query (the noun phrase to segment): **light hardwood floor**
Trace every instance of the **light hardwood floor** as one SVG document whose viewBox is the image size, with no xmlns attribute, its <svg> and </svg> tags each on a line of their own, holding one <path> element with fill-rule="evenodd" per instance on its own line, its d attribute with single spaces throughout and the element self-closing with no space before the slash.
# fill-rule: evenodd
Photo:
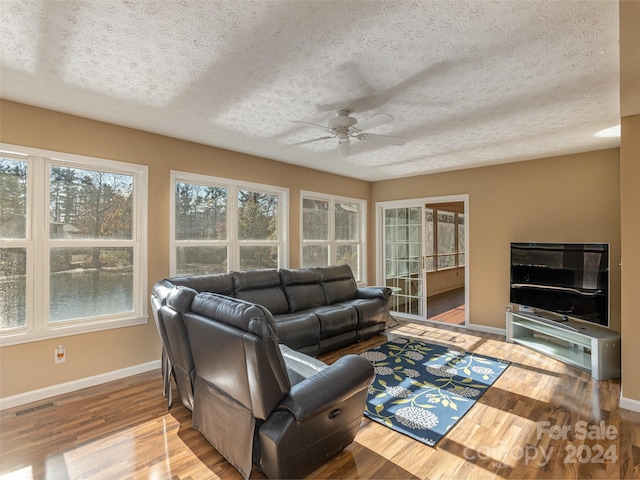
<svg viewBox="0 0 640 480">
<path fill-rule="evenodd" d="M 587 374 L 522 347 L 506 343 L 503 337 L 450 327 L 400 322 L 396 328 L 371 340 L 322 356 L 323 361 L 331 362 L 347 353 L 358 353 L 385 342 L 390 336 L 406 336 L 458 347 L 513 362 L 496 382 L 434 449 L 364 418 L 355 441 L 337 457 L 311 474 L 308 478 L 363 479 L 450 479 L 485 478 L 489 479 L 640 478 L 640 414 L 619 409 L 620 384 L 618 380 L 596 382 Z M 75 479 L 241 479 L 239 473 L 225 461 L 191 425 L 190 411 L 176 403 L 168 412 L 161 391 L 160 371 L 154 371 L 50 399 L 54 406 L 16 417 L 16 411 L 43 404 L 50 400 L 0 412 L 0 478 Z M 265 476 L 254 467 L 251 478 L 260 479 Z"/>
</svg>

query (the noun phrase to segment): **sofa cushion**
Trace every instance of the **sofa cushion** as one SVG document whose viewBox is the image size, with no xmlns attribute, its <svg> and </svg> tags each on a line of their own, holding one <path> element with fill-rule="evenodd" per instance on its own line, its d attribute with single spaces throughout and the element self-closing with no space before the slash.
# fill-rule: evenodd
<svg viewBox="0 0 640 480">
<path fill-rule="evenodd" d="M 328 305 L 326 306 L 316 307 L 311 311 L 319 318 L 320 324 L 320 339 L 323 340 L 339 334 L 351 331 L 355 332 L 357 325 L 357 313 L 354 307 L 344 305 Z"/>
<path fill-rule="evenodd" d="M 280 284 L 280 277 L 278 271 L 273 269 L 266 270 L 255 270 L 240 272 L 232 272 L 231 275 L 233 279 L 234 291 L 234 296 L 243 300 L 261 305 L 268 309 L 274 315 L 288 313 L 289 309 L 288 301 L 283 289 Z"/>
<path fill-rule="evenodd" d="M 344 265 L 317 268 L 321 275 L 321 283 L 326 299 L 326 303 L 329 305 L 339 302 L 356 298 L 357 286 L 350 267 L 346 264 Z"/>
<path fill-rule="evenodd" d="M 194 297 L 191 305 L 191 312 L 209 318 L 214 319 L 218 322 L 252 333 L 264 338 L 270 335 L 268 331 L 260 330 L 262 324 L 253 322 L 254 319 L 264 319 L 266 324 L 275 332 L 275 323 L 272 315 L 264 308 L 258 305 L 218 294 L 205 292 L 199 294 Z"/>
<path fill-rule="evenodd" d="M 318 346 L 320 338 L 320 325 L 318 317 L 311 311 L 309 312 L 298 312 L 278 315 L 274 316 L 275 324 L 275 330 L 278 337 L 279 343 L 284 344 L 296 350 L 301 350 L 315 352 L 315 349 L 306 349 L 306 347 Z"/>
<path fill-rule="evenodd" d="M 324 305 L 326 304 L 324 292 L 320 284 L 321 277 L 320 272 L 316 269 L 300 269 L 294 270 L 280 269 L 280 278 L 288 301 L 289 307 L 291 313 Z"/>
<path fill-rule="evenodd" d="M 164 281 L 177 286 L 183 286 L 191 288 L 199 292 L 207 292 L 216 293 L 224 295 L 231 295 L 233 291 L 233 281 L 230 274 L 225 273 L 223 274 L 216 274 L 200 275 L 173 277 Z"/>
</svg>

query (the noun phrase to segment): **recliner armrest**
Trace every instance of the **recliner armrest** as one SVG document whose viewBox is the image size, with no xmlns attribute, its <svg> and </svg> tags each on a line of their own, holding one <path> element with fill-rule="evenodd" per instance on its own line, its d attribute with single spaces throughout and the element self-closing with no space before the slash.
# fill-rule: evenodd
<svg viewBox="0 0 640 480">
<path fill-rule="evenodd" d="M 386 300 L 391 296 L 392 290 L 387 287 L 362 287 L 357 289 L 356 294 L 356 298 L 380 298 Z"/>
<path fill-rule="evenodd" d="M 358 392 L 366 388 L 372 383 L 374 376 L 374 370 L 372 364 L 364 358 L 354 354 L 350 354 L 341 358 L 327 368 L 292 387 L 291 391 L 286 396 L 277 408 L 286 410 L 293 414 L 297 421 L 302 422 L 317 415 L 321 412 L 348 399 Z"/>
</svg>

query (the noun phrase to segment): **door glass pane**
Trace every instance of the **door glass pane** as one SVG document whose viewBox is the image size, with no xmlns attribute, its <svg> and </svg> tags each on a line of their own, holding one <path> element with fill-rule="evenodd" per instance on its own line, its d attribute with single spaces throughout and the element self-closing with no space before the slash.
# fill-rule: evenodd
<svg viewBox="0 0 640 480">
<path fill-rule="evenodd" d="M 175 198 L 175 240 L 227 240 L 227 209 L 228 193 L 226 188 L 184 183 L 176 183 Z"/>
<path fill-rule="evenodd" d="M 323 200 L 303 199 L 303 240 L 328 240 L 329 210 L 329 202 Z"/>
<path fill-rule="evenodd" d="M 25 248 L 0 248 L 0 330 L 25 327 L 26 325 L 26 261 L 27 257 Z"/>
<path fill-rule="evenodd" d="M 348 241 L 357 241 L 359 238 L 359 221 L 358 206 L 357 204 L 341 202 L 335 202 L 335 240 L 339 241 L 343 240 Z"/>
<path fill-rule="evenodd" d="M 52 165 L 50 169 L 49 214 L 49 224 L 50 238 L 99 239 L 132 239 L 133 176 L 99 171 L 81 169 Z"/>
<path fill-rule="evenodd" d="M 238 193 L 238 239 L 243 240 L 278 240 L 278 195 L 241 190 Z"/>
<path fill-rule="evenodd" d="M 278 267 L 278 246 L 240 246 L 240 270 L 275 268 Z"/>
<path fill-rule="evenodd" d="M 227 272 L 227 246 L 199 246 L 197 247 L 177 247 L 176 270 L 176 275 L 189 275 L 210 274 L 223 273 Z"/>
<path fill-rule="evenodd" d="M 27 200 L 27 162 L 8 159 L 0 158 L 0 238 L 9 239 L 26 239 Z"/>
<path fill-rule="evenodd" d="M 464 260 L 465 244 L 465 230 L 464 226 L 465 216 L 463 213 L 458 213 L 458 253 L 460 254 L 458 257 L 458 266 L 465 266 Z"/>
<path fill-rule="evenodd" d="M 401 289 L 392 298 L 391 308 L 395 311 L 423 316 L 423 277 L 421 265 L 422 239 L 422 207 L 410 207 L 408 208 L 386 209 L 384 214 L 385 224 L 384 228 L 385 234 L 385 265 L 386 285 Z"/>
<path fill-rule="evenodd" d="M 307 268 L 325 266 L 329 266 L 329 249 L 327 245 L 304 245 L 303 248 L 303 267 Z"/>
<path fill-rule="evenodd" d="M 49 320 L 53 322 L 133 311 L 133 248 L 128 247 L 116 248 L 75 248 L 65 247 L 63 248 L 52 248 L 50 252 L 50 305 Z"/>
</svg>

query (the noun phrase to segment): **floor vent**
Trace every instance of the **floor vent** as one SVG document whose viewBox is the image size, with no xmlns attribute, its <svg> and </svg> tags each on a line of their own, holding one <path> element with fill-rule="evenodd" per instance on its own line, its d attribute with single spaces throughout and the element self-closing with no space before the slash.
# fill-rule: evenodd
<svg viewBox="0 0 640 480">
<path fill-rule="evenodd" d="M 53 402 L 48 402 L 43 404 L 17 411 L 14 414 L 14 418 L 20 417 L 28 414 L 40 411 L 46 409 L 51 408 L 56 406 Z"/>
</svg>

